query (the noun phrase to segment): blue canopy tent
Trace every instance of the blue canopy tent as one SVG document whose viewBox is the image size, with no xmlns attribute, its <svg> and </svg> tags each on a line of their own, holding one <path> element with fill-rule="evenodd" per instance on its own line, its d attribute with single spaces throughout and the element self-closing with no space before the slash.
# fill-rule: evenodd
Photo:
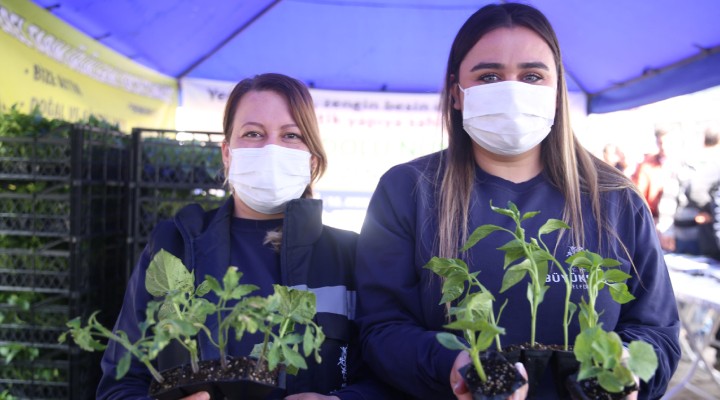
<svg viewBox="0 0 720 400">
<path fill-rule="evenodd" d="M 234 81 L 263 72 L 281 72 L 295 77 L 318 89 L 433 93 L 440 90 L 448 52 L 455 33 L 470 14 L 491 0 L 259 0 L 246 1 L 224 0 L 205 1 L 197 0 L 32 0 L 61 19 L 116 51 L 155 70 L 178 79 L 187 77 Z M 720 0 L 664 0 L 642 1 L 610 0 L 528 0 L 547 15 L 558 33 L 568 75 L 569 89 L 587 94 L 587 113 L 600 113 L 630 108 L 720 85 Z"/>
</svg>

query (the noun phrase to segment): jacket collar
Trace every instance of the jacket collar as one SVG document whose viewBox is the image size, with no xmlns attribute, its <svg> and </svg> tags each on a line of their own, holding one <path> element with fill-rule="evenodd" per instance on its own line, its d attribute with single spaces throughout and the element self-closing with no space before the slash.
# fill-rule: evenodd
<svg viewBox="0 0 720 400">
<path fill-rule="evenodd" d="M 200 264 L 223 269 L 230 265 L 230 224 L 234 210 L 234 199 L 230 197 L 214 212 L 204 212 L 200 206 L 196 204 L 184 208 L 175 216 L 175 222 L 185 242 L 185 263 L 189 269 L 194 270 Z M 320 238 L 323 229 L 322 220 L 322 201 L 315 199 L 296 199 L 288 202 L 284 216 L 283 227 L 283 237 L 281 249 L 281 270 L 292 269 L 288 262 L 288 254 L 294 255 L 295 250 L 312 245 Z"/>
</svg>

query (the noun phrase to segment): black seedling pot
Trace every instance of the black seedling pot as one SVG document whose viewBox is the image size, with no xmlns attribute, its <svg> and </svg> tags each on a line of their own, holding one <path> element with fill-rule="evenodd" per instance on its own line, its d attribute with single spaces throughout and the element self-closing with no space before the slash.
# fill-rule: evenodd
<svg viewBox="0 0 720 400">
<path fill-rule="evenodd" d="M 520 361 L 524 364 L 528 377 L 529 387 L 528 398 L 532 398 L 536 394 L 541 381 L 552 356 L 554 350 L 544 349 L 523 349 L 522 352 Z"/>
<path fill-rule="evenodd" d="M 465 365 L 459 370 L 472 394 L 474 400 L 505 400 L 514 392 L 527 382 L 515 367 L 504 358 L 502 354 L 493 351 L 489 352 L 485 352 L 481 354 L 481 361 L 489 382 L 493 382 L 489 386 L 495 389 L 502 387 L 505 389 L 500 391 L 497 390 L 487 391 L 483 388 L 489 387 L 481 382 L 472 363 Z"/>
<path fill-rule="evenodd" d="M 562 399 L 566 399 L 570 398 L 570 394 L 567 389 L 566 382 L 569 376 L 577 373 L 580 365 L 572 351 L 559 350 L 555 350 L 550 361 L 556 390 L 559 398 Z"/>
<path fill-rule="evenodd" d="M 202 374 L 211 371 L 219 372 L 210 378 L 193 374 L 190 365 L 185 365 L 160 372 L 166 380 L 171 380 L 177 384 L 170 388 L 166 388 L 153 381 L 149 390 L 149 396 L 158 400 L 177 400 L 197 392 L 204 391 L 208 392 L 213 400 L 269 400 L 280 399 L 285 396 L 285 370 L 270 372 L 264 371 L 259 373 L 255 372 L 255 359 L 243 359 L 241 368 L 236 364 L 229 368 L 227 372 L 237 377 L 227 379 L 220 377 L 219 373 L 222 369 L 218 360 L 200 361 L 200 370 Z"/>
<path fill-rule="evenodd" d="M 577 381 L 577 372 L 567 377 L 566 386 L 571 399 L 576 400 L 596 400 L 600 399 L 607 400 L 622 400 L 626 398 L 628 394 L 636 390 L 637 387 L 634 383 L 632 386 L 626 387 L 624 391 L 619 393 L 610 393 L 601 388 L 595 379 L 589 379 L 582 381 Z"/>
</svg>

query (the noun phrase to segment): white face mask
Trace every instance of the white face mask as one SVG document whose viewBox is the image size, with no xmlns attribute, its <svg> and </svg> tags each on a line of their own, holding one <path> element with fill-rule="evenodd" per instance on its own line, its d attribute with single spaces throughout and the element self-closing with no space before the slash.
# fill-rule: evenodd
<svg viewBox="0 0 720 400">
<path fill-rule="evenodd" d="M 310 161 L 312 156 L 308 151 L 288 148 L 276 145 L 267 145 L 261 148 L 236 148 L 230 150 L 231 160 L 228 176 L 228 180 L 239 197 L 248 207 L 262 214 L 275 214 L 283 212 L 286 203 L 301 196 L 311 180 Z"/>
<path fill-rule="evenodd" d="M 485 149 L 495 154 L 509 156 L 521 154 L 538 145 L 549 133 L 554 121 L 556 106 L 556 92 L 554 88 L 514 81 L 506 81 L 490 84 L 483 84 L 464 89 L 457 84 L 464 94 L 463 111 L 463 127 L 476 143 Z"/>
</svg>

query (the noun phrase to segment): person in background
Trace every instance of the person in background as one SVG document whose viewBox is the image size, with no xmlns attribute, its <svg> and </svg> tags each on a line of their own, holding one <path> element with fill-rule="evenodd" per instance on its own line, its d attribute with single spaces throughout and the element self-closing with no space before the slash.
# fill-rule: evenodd
<svg viewBox="0 0 720 400">
<path fill-rule="evenodd" d="M 628 167 L 624 153 L 617 145 L 612 143 L 609 143 L 604 146 L 603 151 L 603 159 L 607 164 L 615 167 L 624 174 L 626 173 Z"/>
<path fill-rule="evenodd" d="M 656 128 L 655 133 L 657 153 L 647 155 L 637 166 L 631 177 L 633 182 L 648 204 L 655 223 L 657 232 L 662 248 L 667 251 L 675 251 L 674 233 L 672 232 L 673 220 L 677 207 L 677 201 L 680 189 L 680 173 L 684 168 L 681 164 L 669 158 L 667 152 L 667 144 L 671 132 L 662 128 Z"/>
<path fill-rule="evenodd" d="M 362 371 L 356 343 L 356 329 L 353 322 L 355 285 L 353 271 L 357 234 L 323 225 L 321 220 L 322 201 L 313 199 L 313 184 L 322 176 L 327 164 L 310 93 L 301 82 L 281 74 L 263 74 L 239 82 L 230 94 L 226 105 L 223 123 L 225 139 L 222 144 L 222 158 L 231 196 L 220 208 L 205 212 L 198 204 L 185 207 L 171 220 L 163 221 L 156 227 L 133 272 L 115 328 L 127 332 L 132 342 L 138 338 L 140 322 L 145 320 L 146 304 L 153 299 L 144 286 L 145 275 L 151 259 L 162 248 L 183 260 L 188 269 L 193 270 L 198 283 L 210 274 L 221 282 L 228 266 L 236 266 L 243 274 L 242 283 L 258 285 L 259 289 L 253 295 L 267 296 L 273 292 L 273 283 L 313 291 L 317 300 L 316 322 L 322 327 L 326 338 L 321 348 L 322 364 L 308 358 L 309 369 L 299 371 L 297 376 L 288 375 L 286 385 L 290 400 L 337 399 L 381 399 L 386 397 L 385 389 L 371 379 L 359 378 Z M 101 363 L 103 374 L 97 393 L 97 399 L 147 398 L 151 377 L 147 368 L 133 358 L 128 374 L 121 380 L 115 379 L 118 362 L 126 351 L 112 341 L 105 352 Z M 165 348 L 157 360 L 159 371 L 189 362 L 184 350 L 179 348 Z M 228 354 L 232 356 L 248 356 L 255 344 L 262 342 L 262 336 L 246 334 L 241 341 L 230 340 Z M 201 359 L 219 358 L 219 353 L 202 334 L 199 343 Z M 205 391 L 185 398 L 197 400 L 210 398 Z"/>
<path fill-rule="evenodd" d="M 650 208 L 651 213 L 655 219 L 659 215 L 658 207 L 663 191 L 664 184 L 667 180 L 667 171 L 664 169 L 667 158 L 665 146 L 669 132 L 664 129 L 656 129 L 655 136 L 657 148 L 657 152 L 653 154 L 647 154 L 644 159 L 637 166 L 632 178 L 638 189 L 646 200 Z"/>
<path fill-rule="evenodd" d="M 624 272 L 632 275 L 627 286 L 636 299 L 622 306 L 603 296 L 597 304 L 604 328 L 616 332 L 625 342 L 641 339 L 652 345 L 658 356 L 659 366 L 649 383 L 640 385 L 639 398 L 658 398 L 663 394 L 680 358 L 679 332 L 680 325 L 673 291 L 650 211 L 630 180 L 582 147 L 570 127 L 565 74 L 557 38 L 545 15 L 526 4 L 502 3 L 485 6 L 473 14 L 460 29 L 453 42 L 448 59 L 441 104 L 444 125 L 449 137 L 448 149 L 391 168 L 381 178 L 371 200 L 360 235 L 357 252 L 358 314 L 364 358 L 375 374 L 416 399 L 472 398 L 458 370 L 471 361 L 467 352 L 444 348 L 435 337 L 448 322 L 447 307 L 441 303 L 442 281 L 424 267 L 433 256 L 463 259 L 495 298 L 495 312 L 508 299 L 501 323 L 506 332 L 501 338 L 504 346 L 529 342 L 531 317 L 526 295 L 527 286 L 523 282 L 502 293 L 504 253 L 498 250 L 510 238 L 499 234 L 485 238 L 466 252 L 458 252 L 472 230 L 480 225 L 493 224 L 514 231 L 513 220 L 490 210 L 490 204 L 505 207 L 511 200 L 523 212 L 540 211 L 539 216 L 523 221 L 527 236 L 536 237 L 542 223 L 550 218 L 565 220 L 573 229 L 561 235 L 556 231 L 542 238 L 560 261 L 582 248 L 620 260 Z M 537 341 L 547 345 L 563 343 L 562 312 L 566 290 L 563 282 L 550 282 L 540 309 Z M 548 369 L 535 398 L 558 399 Z M 571 302 L 578 303 L 585 289 L 580 284 L 572 289 Z M 570 325 L 570 339 L 580 332 L 576 317 Z M 584 279 L 583 270 L 572 270 L 573 278 Z M 513 394 L 513 398 L 524 398 L 526 387 Z M 551 265 L 549 274 L 560 273 Z"/>
<path fill-rule="evenodd" d="M 713 128 L 707 128 L 704 133 L 703 149 L 693 155 L 693 159 L 689 161 L 691 170 L 686 181 L 682 182 L 678 200 L 678 205 L 674 220 L 675 251 L 687 254 L 708 256 L 720 260 L 719 234 L 720 226 L 718 203 L 718 188 L 720 184 L 720 132 Z"/>
</svg>

